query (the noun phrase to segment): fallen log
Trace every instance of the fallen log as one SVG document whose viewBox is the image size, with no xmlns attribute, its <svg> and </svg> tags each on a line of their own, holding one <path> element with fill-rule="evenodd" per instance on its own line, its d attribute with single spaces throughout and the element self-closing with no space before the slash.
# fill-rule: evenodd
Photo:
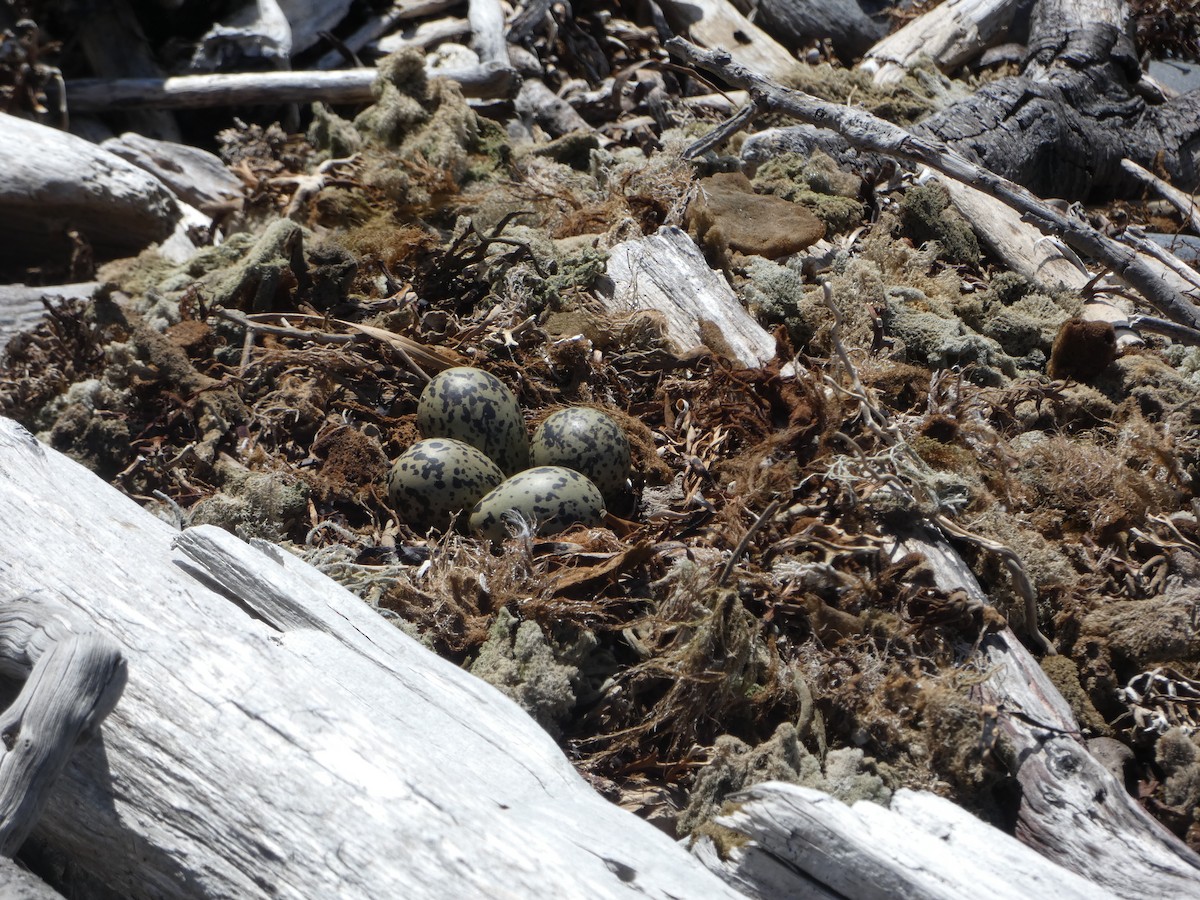
<svg viewBox="0 0 1200 900">
<path fill-rule="evenodd" d="M 735 0 L 735 5 L 743 12 L 753 15 L 753 21 L 791 51 L 813 40 L 828 41 L 842 60 L 847 61 L 861 54 L 887 33 L 888 27 L 884 16 L 873 17 L 886 3 L 868 0 L 763 0 Z"/>
<path fill-rule="evenodd" d="M 731 898 L 738 896 L 658 830 L 603 800 L 581 779 L 546 733 L 501 693 L 423 648 L 335 583 L 284 551 L 265 545 L 256 549 L 213 527 L 176 532 L 77 464 L 41 445 L 16 423 L 0 418 L 0 541 L 6 549 L 0 569 L 0 597 L 35 594 L 57 599 L 82 623 L 115 642 L 128 662 L 128 683 L 116 709 L 67 764 L 28 843 L 31 855 L 70 860 L 70 883 L 55 885 L 70 896 L 101 891 L 127 897 L 382 897 L 685 896 Z"/>
<path fill-rule="evenodd" d="M 330 104 L 366 104 L 375 101 L 371 87 L 378 73 L 375 68 L 366 67 L 331 71 L 263 72 L 179 76 L 166 78 L 78 79 L 66 83 L 68 106 L 75 113 L 106 112 L 128 109 L 192 109 L 222 106 L 261 105 L 320 101 Z M 512 70 L 495 66 L 482 66 L 471 70 L 449 70 L 427 69 L 430 77 L 449 77 L 459 82 L 465 96 L 475 98 L 504 97 L 512 82 Z"/>
<path fill-rule="evenodd" d="M 152 175 L 82 138 L 9 115 L 0 115 L 0 169 L 5 173 L 0 183 L 0 234 L 4 254 L 38 253 L 47 237 L 61 238 L 68 228 L 77 228 L 96 249 L 138 251 L 150 243 L 167 239 L 183 215 L 170 191 Z"/>
<path fill-rule="evenodd" d="M 764 782 L 729 798 L 737 807 L 716 819 L 717 824 L 749 839 L 749 843 L 733 846 L 723 858 L 705 837 L 693 851 L 732 885 L 759 897 L 862 898 L 916 897 L 955 900 L 967 896 L 1020 900 L 1049 891 L 1062 900 L 1101 900 L 1112 895 L 1059 866 L 943 798 L 924 792 L 897 790 L 889 809 L 865 800 L 849 806 L 821 791 L 788 783 Z M 764 890 L 764 874 L 770 887 Z"/>
<path fill-rule="evenodd" d="M 1022 790 L 1015 836 L 1049 858 L 1120 897 L 1200 897 L 1200 857 L 1150 816 L 1103 764 L 1087 751 L 1070 706 L 1012 631 L 1006 628 L 982 640 L 979 670 L 987 675 L 977 686 L 981 706 L 1013 746 L 1008 762 Z M 943 591 L 964 590 L 972 601 L 984 604 L 989 600 L 964 561 L 946 542 L 930 532 L 915 532 L 896 544 L 894 559 L 915 552 L 925 557 Z"/>
<path fill-rule="evenodd" d="M 1002 40 L 1020 4 L 1011 0 L 947 0 L 885 37 L 866 52 L 860 69 L 872 74 L 876 83 L 885 84 L 897 82 L 921 59 L 929 59 L 946 72 L 972 59 L 986 48 Z"/>
</svg>

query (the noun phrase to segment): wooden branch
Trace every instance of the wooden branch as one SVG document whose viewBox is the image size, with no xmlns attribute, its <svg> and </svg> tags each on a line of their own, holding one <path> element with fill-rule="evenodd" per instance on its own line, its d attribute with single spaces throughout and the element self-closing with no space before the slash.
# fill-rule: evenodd
<svg viewBox="0 0 1200 900">
<path fill-rule="evenodd" d="M 1130 318 L 1130 327 L 1137 330 L 1142 330 L 1163 335 L 1175 342 L 1191 346 L 1200 346 L 1200 330 L 1189 328 L 1176 323 L 1154 317 L 1142 315 L 1135 315 Z"/>
<path fill-rule="evenodd" d="M 500 692 L 427 650 L 337 584 L 280 548 L 249 546 L 226 532 L 206 526 L 179 533 L 9 420 L 0 419 L 0 539 L 7 563 L 0 565 L 0 597 L 43 591 L 120 645 L 129 659 L 129 679 L 120 703 L 101 726 L 102 741 L 83 745 L 68 764 L 29 842 L 70 861 L 71 883 L 57 886 L 69 896 L 186 898 L 227 897 L 445 898 L 542 897 L 635 898 L 681 896 L 733 900 L 739 898 L 660 831 L 602 799 L 583 781 L 544 730 Z"/>
<path fill-rule="evenodd" d="M 404 20 L 442 13 L 458 5 L 462 0 L 399 0 L 384 10 L 371 14 L 363 24 L 351 34 L 341 41 L 349 50 L 356 53 L 373 41 L 387 34 Z M 319 59 L 316 65 L 317 69 L 330 69 L 347 63 L 339 51 L 335 50 L 327 53 Z"/>
<path fill-rule="evenodd" d="M 1000 40 L 1007 31 L 1019 3 L 1014 0 L 946 0 L 881 40 L 866 53 L 860 68 L 867 73 L 872 73 L 877 84 L 897 83 L 921 58 L 931 59 L 942 71 L 949 71 L 972 59 L 985 49 Z"/>
<path fill-rule="evenodd" d="M 732 61 L 728 53 L 705 51 L 677 37 L 665 44 L 674 55 L 737 86 L 748 90 L 755 105 L 765 112 L 784 113 L 806 123 L 834 130 L 856 147 L 921 164 L 993 196 L 1030 217 L 1046 233 L 1055 234 L 1080 253 L 1100 259 L 1167 317 L 1190 327 L 1200 327 L 1200 308 L 1163 280 L 1160 267 L 1149 264 L 1142 255 L 1044 203 L 1026 189 L 968 161 L 940 140 L 918 136 L 856 108 L 828 102 L 796 90 L 786 89 Z"/>
<path fill-rule="evenodd" d="M 1200 212 L 1197 208 L 1196 197 L 1176 188 L 1131 160 L 1123 158 L 1121 165 L 1123 170 L 1151 187 L 1175 207 L 1184 219 L 1189 222 L 1193 230 L 1200 234 Z"/>
<path fill-rule="evenodd" d="M 427 52 L 432 46 L 447 41 L 456 41 L 470 36 L 471 30 L 468 21 L 461 18 L 447 17 L 423 22 L 413 28 L 387 35 L 379 39 L 373 46 L 380 54 L 389 54 L 411 47 Z"/>
<path fill-rule="evenodd" d="M 0 716 L 0 856 L 13 857 L 35 825 L 51 791 L 77 745 L 114 709 L 126 682 L 126 664 L 119 649 L 112 641 L 86 630 L 76 634 L 70 612 L 50 601 L 19 599 L 0 606 L 0 669 L 5 675 L 27 679 L 16 700 Z"/>
<path fill-rule="evenodd" d="M 535 122 L 549 134 L 556 137 L 580 130 L 593 131 L 591 125 L 566 101 L 559 97 L 538 78 L 528 78 L 523 81 L 515 100 L 516 110 L 526 122 Z"/>
<path fill-rule="evenodd" d="M 377 75 L 376 68 L 356 68 L 332 71 L 264 72 L 179 76 L 162 79 L 77 79 L 66 83 L 68 106 L 74 112 L 100 112 L 137 108 L 201 108 L 238 105 L 271 105 L 287 103 L 321 101 L 332 104 L 358 104 L 374 102 L 371 87 Z M 512 82 L 512 72 L 499 68 L 482 66 L 471 70 L 429 70 L 430 77 L 450 77 L 461 84 L 464 95 L 475 98 L 504 96 Z"/>
<path fill-rule="evenodd" d="M 480 59 L 481 65 L 511 69 L 508 56 L 505 34 L 505 16 L 498 0 L 470 0 L 468 8 L 468 20 L 472 34 L 474 48 Z"/>
</svg>

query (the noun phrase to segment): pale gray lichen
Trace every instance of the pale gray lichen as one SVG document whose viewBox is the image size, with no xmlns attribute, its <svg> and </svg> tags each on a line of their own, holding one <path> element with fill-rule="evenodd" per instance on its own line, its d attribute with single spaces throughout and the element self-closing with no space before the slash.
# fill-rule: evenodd
<svg viewBox="0 0 1200 900">
<path fill-rule="evenodd" d="M 467 668 L 469 672 L 491 684 L 516 702 L 550 733 L 556 735 L 561 721 L 576 705 L 575 681 L 578 677 L 578 668 L 557 660 L 555 650 L 536 622 L 530 621 L 519 622 L 507 609 L 500 609 L 476 658 Z"/>
<path fill-rule="evenodd" d="M 753 747 L 734 737 L 724 734 L 715 741 L 712 760 L 697 776 L 688 804 L 677 820 L 677 831 L 680 836 L 688 834 L 718 814 L 726 798 L 735 793 L 765 781 L 783 781 L 821 790 L 848 804 L 865 799 L 885 806 L 890 800 L 892 792 L 879 773 L 876 761 L 855 748 L 830 750 L 823 762 L 803 745 L 795 725 L 783 722 L 768 740 Z"/>
</svg>

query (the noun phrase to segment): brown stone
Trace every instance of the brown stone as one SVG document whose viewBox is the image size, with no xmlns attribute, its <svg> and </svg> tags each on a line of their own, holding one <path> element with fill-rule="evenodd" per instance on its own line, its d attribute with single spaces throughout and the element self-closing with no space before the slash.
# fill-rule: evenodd
<svg viewBox="0 0 1200 900">
<path fill-rule="evenodd" d="M 821 239 L 825 233 L 825 225 L 804 206 L 775 196 L 756 194 L 747 176 L 740 173 L 719 173 L 700 180 L 697 196 L 689 206 L 686 217 L 689 230 L 700 243 L 723 264 L 727 264 L 730 252 L 774 258 L 800 251 Z"/>
</svg>

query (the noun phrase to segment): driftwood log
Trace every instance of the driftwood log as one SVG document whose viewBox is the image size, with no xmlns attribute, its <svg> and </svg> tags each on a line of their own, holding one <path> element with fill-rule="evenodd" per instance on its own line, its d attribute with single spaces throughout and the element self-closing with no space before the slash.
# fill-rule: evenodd
<svg viewBox="0 0 1200 900">
<path fill-rule="evenodd" d="M 80 623 L 116 642 L 128 663 L 128 684 L 116 709 L 67 764 L 29 841 L 29 854 L 64 860 L 73 874 L 69 891 L 103 890 L 126 897 L 678 897 L 732 898 L 737 895 L 661 832 L 603 800 L 586 785 L 544 731 L 502 694 L 428 651 L 325 576 L 280 549 L 254 549 L 223 531 L 205 527 L 179 534 L 77 464 L 46 448 L 10 420 L 0 420 L 1 593 L 6 599 L 25 595 L 57 601 Z"/>
<path fill-rule="evenodd" d="M 983 640 L 978 668 L 989 676 L 978 683 L 979 698 L 1013 748 L 1009 765 L 1022 789 L 1016 833 L 1020 840 L 1060 864 L 1121 897 L 1200 897 L 1200 857 L 1159 824 L 1132 798 L 1110 771 L 1083 746 L 1078 723 L 1066 701 L 1011 630 L 1005 629 Z M 929 562 L 938 585 L 945 590 L 965 590 L 973 602 L 986 604 L 989 600 L 963 560 L 944 540 L 930 532 L 916 531 L 897 544 L 895 558 L 918 552 Z"/>
<path fill-rule="evenodd" d="M 743 307 L 725 279 L 712 270 L 692 239 L 678 227 L 665 226 L 654 235 L 617 244 L 610 249 L 606 276 L 597 287 L 606 311 L 611 315 L 626 316 L 639 311 L 654 311 L 663 318 L 666 336 L 682 354 L 703 345 L 745 367 L 759 366 L 773 358 L 776 352 L 774 340 Z"/>
<path fill-rule="evenodd" d="M 876 82 L 883 84 L 896 82 L 922 59 L 928 59 L 947 72 L 975 58 L 982 50 L 1003 39 L 1020 4 L 1009 0 L 947 0 L 879 41 L 866 52 L 861 68 L 873 74 Z"/>
<path fill-rule="evenodd" d="M 888 29 L 886 16 L 878 15 L 889 3 L 884 0 L 735 0 L 734 6 L 753 17 L 753 21 L 786 47 L 794 50 L 806 43 L 826 39 L 844 62 L 860 55 L 886 34 Z"/>
<path fill-rule="evenodd" d="M 731 797 L 734 810 L 717 818 L 718 824 L 750 839 L 748 843 L 733 846 L 723 857 L 708 838 L 702 838 L 692 851 L 734 887 L 756 897 L 816 899 L 913 897 L 955 900 L 974 895 L 992 900 L 1020 900 L 1049 893 L 1062 900 L 1101 900 L 1114 895 L 1061 867 L 946 800 L 926 792 L 897 790 L 888 809 L 864 800 L 848 806 L 823 792 L 791 784 L 767 781 Z"/>
<path fill-rule="evenodd" d="M 980 709 L 1011 744 L 1005 758 L 1022 790 L 1015 840 L 943 799 L 921 792 L 898 790 L 888 810 L 866 801 L 849 807 L 821 792 L 789 784 L 763 783 L 728 799 L 736 805 L 716 822 L 740 836 L 719 853 L 709 838 L 701 838 L 692 850 L 727 882 L 751 896 L 815 898 L 961 897 L 1020 898 L 1050 893 L 1063 898 L 1200 898 L 1200 858 L 1147 814 L 1106 767 L 1085 748 L 1070 707 L 1010 629 L 985 637 L 973 669 Z M 963 559 L 935 532 L 917 527 L 894 545 L 893 559 L 915 552 L 926 558 L 943 590 L 964 589 L 975 603 L 988 601 Z"/>
<path fill-rule="evenodd" d="M 0 114 L 0 196 L 0 254 L 19 254 L 52 236 L 58 239 L 71 227 L 79 229 L 93 246 L 135 252 L 152 242 L 167 240 L 184 214 L 168 189 L 149 173 L 79 137 L 15 117 Z"/>
</svg>

